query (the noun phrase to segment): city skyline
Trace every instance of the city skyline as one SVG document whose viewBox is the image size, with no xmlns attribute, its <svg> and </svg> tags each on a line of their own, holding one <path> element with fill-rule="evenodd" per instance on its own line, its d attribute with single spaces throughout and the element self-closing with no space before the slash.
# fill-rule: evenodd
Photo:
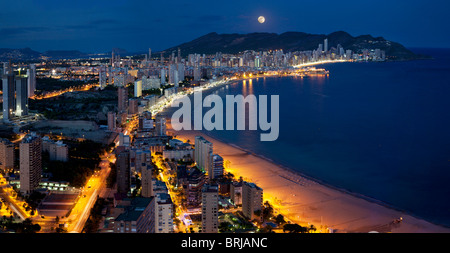
<svg viewBox="0 0 450 253">
<path fill-rule="evenodd" d="M 174 2 L 170 4 L 162 2 L 128 1 L 124 2 L 112 1 L 81 2 L 77 4 L 47 0 L 38 2 L 32 1 L 21 1 L 21 3 L 10 3 L 0 10 L 1 17 L 0 34 L 0 48 L 22 48 L 29 47 L 37 51 L 58 50 L 78 50 L 89 53 L 100 52 L 107 52 L 116 47 L 123 48 L 130 52 L 146 51 L 150 46 L 156 52 L 196 38 L 211 32 L 224 33 L 245 33 L 260 32 L 281 33 L 289 31 L 297 31 L 311 33 L 328 34 L 335 31 L 346 31 L 353 35 L 360 34 L 368 34 L 386 37 L 402 43 L 407 47 L 449 47 L 449 35 L 442 32 L 448 30 L 445 13 L 449 3 L 436 0 L 428 3 L 399 1 L 394 3 L 379 0 L 376 4 L 362 3 L 352 0 L 336 3 L 329 1 L 280 2 L 258 1 L 215 3 L 200 1 L 193 3 Z M 256 20 L 261 14 L 267 20 L 262 24 Z"/>
</svg>

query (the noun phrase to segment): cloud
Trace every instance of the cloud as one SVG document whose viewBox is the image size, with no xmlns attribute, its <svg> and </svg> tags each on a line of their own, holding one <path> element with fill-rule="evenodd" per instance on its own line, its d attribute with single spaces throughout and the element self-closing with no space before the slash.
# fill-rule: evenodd
<svg viewBox="0 0 450 253">
<path fill-rule="evenodd" d="M 6 40 L 8 36 L 13 36 L 17 35 L 26 34 L 37 32 L 40 32 L 48 30 L 48 28 L 42 27 L 15 27 L 13 28 L 1 28 L 0 31 L 0 38 L 5 38 Z"/>
</svg>

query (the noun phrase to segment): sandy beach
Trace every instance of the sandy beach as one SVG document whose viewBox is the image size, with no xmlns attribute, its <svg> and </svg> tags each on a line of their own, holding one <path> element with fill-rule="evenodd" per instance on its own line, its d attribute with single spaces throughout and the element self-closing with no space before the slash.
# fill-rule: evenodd
<svg viewBox="0 0 450 253">
<path fill-rule="evenodd" d="M 369 200 L 323 184 L 282 167 L 268 160 L 234 146 L 215 139 L 197 131 L 177 131 L 173 133 L 181 140 L 189 140 L 194 144 L 195 136 L 200 135 L 213 143 L 215 153 L 219 154 L 226 160 L 231 162 L 228 172 L 233 173 L 237 178 L 241 176 L 247 181 L 254 182 L 264 190 L 264 201 L 269 200 L 276 210 L 293 222 L 303 225 L 314 224 L 319 231 L 326 232 L 328 228 L 337 233 L 366 233 L 374 231 L 385 233 L 389 232 L 396 233 L 449 233 L 450 229 L 443 226 L 437 225 L 415 217 L 401 211 L 390 208 L 373 200 Z M 402 217 L 402 222 L 394 225 L 393 221 Z"/>
</svg>

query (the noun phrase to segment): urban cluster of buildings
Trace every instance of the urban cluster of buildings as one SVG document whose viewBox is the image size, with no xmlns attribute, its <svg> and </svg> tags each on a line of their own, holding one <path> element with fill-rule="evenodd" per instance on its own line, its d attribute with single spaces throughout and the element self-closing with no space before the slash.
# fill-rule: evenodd
<svg viewBox="0 0 450 253">
<path fill-rule="evenodd" d="M 59 190 L 60 187 L 53 188 L 54 184 L 42 180 L 42 153 L 47 151 L 51 160 L 67 162 L 69 154 L 68 146 L 60 141 L 54 141 L 45 136 L 46 137 L 41 137 L 32 131 L 32 133 L 25 135 L 21 141 L 17 145 L 6 139 L 0 139 L 0 169 L 5 173 L 15 175 L 9 178 L 10 184 L 15 185 L 18 187 L 23 195 L 27 195 L 38 189 L 46 188 L 48 190 Z M 66 189 L 67 185 L 63 187 Z M 19 175 L 17 179 L 16 175 Z"/>
<path fill-rule="evenodd" d="M 171 53 L 166 60 L 162 52 L 160 58 L 152 57 L 151 48 L 142 61 L 134 61 L 130 59 L 122 59 L 118 56 L 112 53 L 111 61 L 108 66 L 101 66 L 98 71 L 100 87 L 104 88 L 109 84 L 119 87 L 134 83 L 136 96 L 140 95 L 141 90 L 157 89 L 164 85 L 173 85 L 177 88 L 187 77 L 192 84 L 200 83 L 202 79 L 209 79 L 229 73 L 244 72 L 250 69 L 257 70 L 267 70 L 290 67 L 308 63 L 331 60 L 366 61 L 386 61 L 386 54 L 384 50 L 376 49 L 362 49 L 361 52 L 354 52 L 348 49 L 344 49 L 340 44 L 330 48 L 327 38 L 323 43 L 319 44 L 317 49 L 304 51 L 288 52 L 284 52 L 280 50 L 258 51 L 248 50 L 238 54 L 225 54 L 218 52 L 212 55 L 198 54 L 189 54 L 186 59 L 182 57 L 180 49 Z"/>
<path fill-rule="evenodd" d="M 28 98 L 33 96 L 36 89 L 36 64 L 30 64 L 28 68 L 19 68 L 16 75 L 10 63 L 3 63 L 0 69 L 0 73 L 2 76 L 2 90 L 3 94 L 2 98 L 3 102 L 2 114 L 3 118 L 3 122 L 10 122 L 15 117 L 20 117 L 28 115 Z"/>
<path fill-rule="evenodd" d="M 139 115 L 137 120 L 138 124 L 132 138 L 122 133 L 118 134 L 116 152 L 116 191 L 113 204 L 100 232 L 142 233 L 166 233 L 175 231 L 174 219 L 179 218 L 176 213 L 177 207 L 175 203 L 182 206 L 181 210 L 201 210 L 201 227 L 199 231 L 206 233 L 217 233 L 219 228 L 219 201 L 221 197 L 227 198 L 236 205 L 242 205 L 242 212 L 249 220 L 260 219 L 257 210 L 261 211 L 263 204 L 263 190 L 252 183 L 245 182 L 221 183 L 220 179 L 224 172 L 224 161 L 221 156 L 213 152 L 213 144 L 200 136 L 195 138 L 195 146 L 167 135 L 165 118 L 158 115 L 153 118 L 149 111 Z M 181 197 L 168 189 L 175 189 L 184 196 Z M 158 172 L 161 168 L 166 171 L 162 175 Z M 190 225 L 184 219 L 185 225 Z M 177 201 L 172 200 L 177 197 Z"/>
<path fill-rule="evenodd" d="M 379 49 L 362 51 L 357 53 L 345 49 L 340 45 L 329 47 L 328 38 L 314 50 L 286 53 L 281 50 L 262 51 L 258 52 L 249 50 L 238 54 L 227 54 L 217 53 L 213 55 L 189 54 L 186 58 L 182 58 L 180 49 L 172 52 L 166 60 L 162 52 L 159 58 L 152 56 L 151 48 L 143 60 L 123 59 L 113 52 L 109 65 L 95 62 L 96 68 L 85 64 L 77 70 L 79 75 L 90 76 L 97 69 L 99 81 L 99 88 L 103 89 L 110 85 L 117 87 L 117 111 L 110 111 L 107 115 L 107 130 L 116 134 L 115 142 L 115 180 L 113 204 L 105 214 L 106 218 L 100 232 L 141 233 L 170 233 L 175 231 L 175 220 L 180 219 L 186 226 L 190 225 L 189 213 L 193 210 L 200 210 L 201 215 L 199 231 L 207 233 L 217 233 L 219 228 L 219 219 L 221 200 L 228 199 L 233 206 L 241 208 L 242 214 L 249 220 L 260 220 L 263 207 L 263 190 L 255 184 L 243 181 L 228 182 L 221 180 L 224 173 L 224 159 L 214 151 L 213 144 L 201 136 L 196 136 L 194 145 L 178 140 L 167 134 L 166 118 L 158 114 L 153 116 L 150 108 L 181 91 L 186 83 L 192 86 L 201 86 L 206 79 L 216 79 L 223 76 L 255 71 L 265 71 L 280 70 L 304 64 L 333 60 L 364 61 L 384 61 L 386 57 L 385 52 Z M 20 192 L 27 195 L 42 186 L 42 152 L 48 152 L 50 160 L 68 162 L 68 147 L 64 143 L 31 133 L 26 135 L 18 146 L 5 139 L 0 139 L 0 170 L 14 170 L 16 149 L 19 149 Z M 36 88 L 36 66 L 31 64 L 15 73 L 9 63 L 4 63 L 1 70 L 3 93 L 3 121 L 7 122 L 28 115 L 28 98 L 32 97 Z M 62 77 L 67 69 L 60 68 L 47 73 L 51 76 Z M 189 210 L 183 214 L 179 214 L 180 210 Z M 151 95 L 146 95 L 148 90 L 152 90 Z"/>
</svg>

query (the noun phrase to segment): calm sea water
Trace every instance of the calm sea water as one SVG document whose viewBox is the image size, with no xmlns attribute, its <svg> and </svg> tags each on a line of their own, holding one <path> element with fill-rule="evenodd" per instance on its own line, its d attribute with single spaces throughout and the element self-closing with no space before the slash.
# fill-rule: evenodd
<svg viewBox="0 0 450 253">
<path fill-rule="evenodd" d="M 256 131 L 211 131 L 209 135 L 261 155 L 273 161 L 334 186 L 376 199 L 434 222 L 450 226 L 450 49 L 417 49 L 418 52 L 432 55 L 436 59 L 404 62 L 370 63 L 343 63 L 319 66 L 331 71 L 329 77 L 296 78 L 292 77 L 256 79 L 227 86 L 213 92 L 221 96 L 243 94 L 268 95 L 275 94 L 280 96 L 280 135 L 276 142 L 259 142 L 260 133 Z"/>
</svg>

